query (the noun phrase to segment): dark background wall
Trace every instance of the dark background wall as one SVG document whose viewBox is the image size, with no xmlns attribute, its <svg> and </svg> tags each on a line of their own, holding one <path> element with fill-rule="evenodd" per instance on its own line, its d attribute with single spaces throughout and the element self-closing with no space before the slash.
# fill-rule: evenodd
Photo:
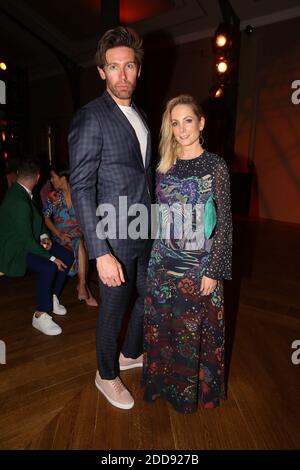
<svg viewBox="0 0 300 470">
<path fill-rule="evenodd" d="M 236 136 L 236 147 L 235 168 L 247 172 L 248 162 L 253 165 L 253 174 L 250 215 L 270 219 L 295 223 L 300 223 L 300 105 L 293 104 L 291 98 L 293 91 L 291 87 L 293 81 L 300 78 L 300 53 L 299 18 L 259 28 L 250 38 L 244 36 L 242 43 L 238 121 Z"/>
<path fill-rule="evenodd" d="M 294 105 L 291 100 L 291 85 L 293 81 L 300 78 L 300 51 L 299 18 L 258 28 L 249 36 L 242 33 L 238 112 L 235 153 L 232 164 L 234 188 L 244 196 L 249 202 L 248 212 L 250 216 L 294 223 L 300 223 L 300 206 L 299 202 L 300 182 L 300 105 Z M 167 99 L 181 93 L 190 93 L 201 103 L 207 100 L 209 90 L 212 84 L 214 60 L 210 38 L 175 46 L 167 36 L 154 35 L 145 38 L 146 54 L 136 98 L 148 114 L 155 144 L 157 143 L 162 111 Z M 74 110 L 67 80 L 63 74 L 43 79 L 30 82 L 29 104 L 33 146 L 34 152 L 47 158 L 47 126 L 51 125 L 53 129 L 55 154 L 54 160 L 67 160 L 67 131 Z M 81 106 L 98 96 L 103 87 L 95 66 L 82 69 L 81 76 Z"/>
</svg>

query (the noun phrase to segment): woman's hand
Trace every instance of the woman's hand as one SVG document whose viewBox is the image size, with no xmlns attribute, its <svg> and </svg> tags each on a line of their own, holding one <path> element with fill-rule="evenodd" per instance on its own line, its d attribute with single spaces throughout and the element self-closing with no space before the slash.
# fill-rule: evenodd
<svg viewBox="0 0 300 470">
<path fill-rule="evenodd" d="M 62 242 L 67 243 L 71 241 L 72 239 L 72 237 L 64 232 L 61 231 L 59 237 Z"/>
<path fill-rule="evenodd" d="M 217 280 L 212 279 L 205 276 L 203 276 L 201 283 L 201 294 L 205 296 L 209 295 L 214 291 L 217 286 Z"/>
</svg>

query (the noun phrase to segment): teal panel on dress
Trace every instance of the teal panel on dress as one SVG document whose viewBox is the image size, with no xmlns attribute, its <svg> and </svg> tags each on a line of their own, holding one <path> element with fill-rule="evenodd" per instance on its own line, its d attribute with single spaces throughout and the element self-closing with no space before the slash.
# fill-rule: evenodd
<svg viewBox="0 0 300 470">
<path fill-rule="evenodd" d="M 210 196 L 207 201 L 205 205 L 204 212 L 204 220 L 205 238 L 208 239 L 210 238 L 216 225 L 217 220 L 217 216 L 215 203 L 212 197 L 213 196 Z"/>
</svg>

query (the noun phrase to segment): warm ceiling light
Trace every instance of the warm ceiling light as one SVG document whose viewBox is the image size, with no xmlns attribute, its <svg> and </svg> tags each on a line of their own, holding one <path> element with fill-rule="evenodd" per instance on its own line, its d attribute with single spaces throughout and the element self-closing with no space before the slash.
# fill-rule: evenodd
<svg viewBox="0 0 300 470">
<path fill-rule="evenodd" d="M 220 47 L 224 47 L 226 45 L 227 41 L 227 37 L 223 34 L 218 34 L 216 37 L 215 41 L 217 46 Z"/>
<path fill-rule="evenodd" d="M 4 62 L 0 62 L 0 69 L 4 71 L 8 68 L 7 67 L 5 63 Z"/>
<path fill-rule="evenodd" d="M 216 64 L 217 70 L 218 72 L 222 74 L 226 72 L 228 70 L 228 66 L 226 62 L 223 60 L 222 60 Z"/>
<path fill-rule="evenodd" d="M 215 92 L 215 98 L 219 98 L 222 97 L 223 93 L 223 91 L 222 87 L 219 87 Z"/>
<path fill-rule="evenodd" d="M 216 85 L 212 86 L 209 92 L 211 98 L 216 99 L 217 99 L 221 98 L 224 94 L 224 85 L 222 84 L 214 84 Z"/>
<path fill-rule="evenodd" d="M 232 42 L 232 38 L 231 25 L 226 23 L 220 23 L 216 31 L 215 32 L 213 39 L 213 44 L 215 48 L 220 48 L 227 49 L 231 46 Z"/>
</svg>

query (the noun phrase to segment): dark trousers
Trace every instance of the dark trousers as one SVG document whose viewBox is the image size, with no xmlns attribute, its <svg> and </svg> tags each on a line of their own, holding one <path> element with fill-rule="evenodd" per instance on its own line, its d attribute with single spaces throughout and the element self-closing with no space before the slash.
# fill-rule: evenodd
<svg viewBox="0 0 300 470">
<path fill-rule="evenodd" d="M 119 375 L 118 356 L 118 341 L 123 319 L 136 287 L 137 293 L 137 298 L 131 313 L 124 341 L 121 350 L 125 357 L 136 358 L 143 352 L 143 331 L 144 301 L 146 290 L 147 269 L 149 260 L 150 244 L 140 256 L 122 263 L 123 271 L 125 275 L 126 283 L 118 287 L 109 287 L 105 285 L 100 281 L 100 295 L 101 301 L 99 315 L 97 323 L 97 335 L 96 339 L 98 368 L 101 378 L 109 380 L 113 379 Z"/>
<path fill-rule="evenodd" d="M 68 272 L 73 264 L 74 258 L 72 253 L 54 241 L 49 253 L 64 262 L 68 266 L 64 272 L 59 271 L 55 263 L 41 256 L 35 254 L 29 253 L 26 258 L 26 264 L 28 272 L 33 272 L 37 274 L 36 308 L 37 311 L 47 312 L 52 310 L 53 306 L 53 295 L 59 296 L 61 292 Z"/>
</svg>

